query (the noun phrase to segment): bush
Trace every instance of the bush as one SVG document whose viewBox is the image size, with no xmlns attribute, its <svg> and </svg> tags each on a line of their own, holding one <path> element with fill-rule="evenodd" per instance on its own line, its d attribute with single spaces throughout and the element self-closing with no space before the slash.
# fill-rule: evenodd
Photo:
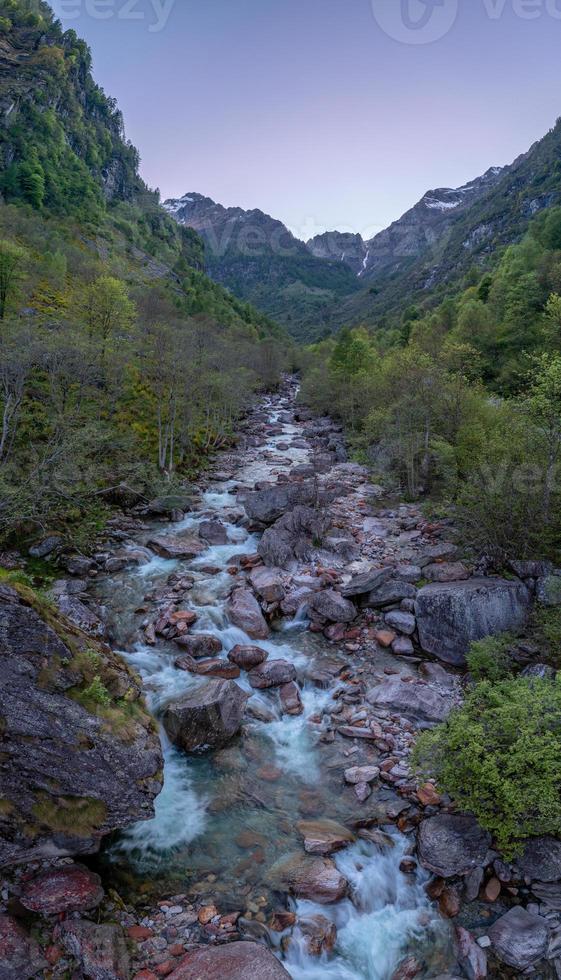
<svg viewBox="0 0 561 980">
<path fill-rule="evenodd" d="M 452 713 L 447 722 L 420 736 L 414 754 L 414 763 L 424 778 L 435 777 L 441 790 L 450 794 L 464 810 L 472 812 L 483 827 L 493 834 L 500 848 L 508 859 L 516 855 L 525 837 L 561 833 L 561 680 L 527 679 L 518 677 L 503 680 L 495 685 L 486 680 L 474 688 L 461 708 Z"/>
<path fill-rule="evenodd" d="M 498 636 L 491 636 L 472 643 L 467 656 L 467 662 L 469 670 L 474 680 L 478 682 L 485 680 L 496 682 L 507 677 L 511 671 L 510 646 L 513 641 L 513 637 L 509 633 Z"/>
</svg>

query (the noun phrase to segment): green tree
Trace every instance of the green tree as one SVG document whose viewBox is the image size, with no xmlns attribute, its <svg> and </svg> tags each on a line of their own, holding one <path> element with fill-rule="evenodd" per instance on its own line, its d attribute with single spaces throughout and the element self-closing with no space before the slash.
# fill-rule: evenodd
<svg viewBox="0 0 561 980">
<path fill-rule="evenodd" d="M 135 315 L 135 305 L 129 298 L 125 284 L 120 280 L 108 275 L 100 277 L 86 289 L 84 309 L 89 334 L 90 338 L 97 338 L 100 343 L 100 358 L 102 366 L 105 367 L 109 338 L 120 332 L 126 332 L 133 323 Z"/>
<path fill-rule="evenodd" d="M 5 239 L 0 239 L 0 320 L 4 320 L 9 302 L 13 297 L 22 274 L 27 254 L 23 248 Z"/>
</svg>

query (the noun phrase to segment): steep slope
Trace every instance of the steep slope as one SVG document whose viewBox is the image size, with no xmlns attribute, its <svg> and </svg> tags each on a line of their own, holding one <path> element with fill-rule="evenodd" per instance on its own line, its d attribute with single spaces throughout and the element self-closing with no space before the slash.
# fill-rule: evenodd
<svg viewBox="0 0 561 980">
<path fill-rule="evenodd" d="M 318 258 L 280 222 L 259 210 L 246 211 L 240 208 L 226 208 L 201 194 L 189 193 L 179 199 L 167 201 L 164 206 L 168 212 L 180 225 L 196 230 L 204 239 L 206 247 L 206 268 L 209 275 L 232 291 L 240 299 L 250 302 L 282 324 L 297 338 L 302 339 L 312 336 L 317 322 L 322 321 L 338 301 L 353 294 L 359 287 L 351 269 L 339 262 Z"/>
<path fill-rule="evenodd" d="M 337 231 L 330 231 L 314 237 L 306 243 L 310 252 L 317 258 L 340 262 L 346 264 L 358 276 L 365 268 L 365 264 L 368 259 L 368 246 L 360 234 L 344 233 Z"/>
</svg>

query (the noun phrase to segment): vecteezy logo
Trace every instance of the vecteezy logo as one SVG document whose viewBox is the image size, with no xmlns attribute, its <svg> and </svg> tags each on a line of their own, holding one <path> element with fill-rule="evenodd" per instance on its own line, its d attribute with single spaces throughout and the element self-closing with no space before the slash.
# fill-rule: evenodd
<svg viewBox="0 0 561 980">
<path fill-rule="evenodd" d="M 395 40 L 412 45 L 428 44 L 440 39 L 448 33 L 456 21 L 458 13 L 458 0 L 371 0 L 372 9 L 377 23 L 386 34 Z"/>
</svg>

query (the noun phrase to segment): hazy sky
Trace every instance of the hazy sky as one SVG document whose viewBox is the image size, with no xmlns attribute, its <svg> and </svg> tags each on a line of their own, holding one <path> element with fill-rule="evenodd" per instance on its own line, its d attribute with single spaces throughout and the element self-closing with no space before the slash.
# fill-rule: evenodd
<svg viewBox="0 0 561 980">
<path fill-rule="evenodd" d="M 226 204 L 260 208 L 283 220 L 303 239 L 328 228 L 360 231 L 367 238 L 403 213 L 429 188 L 460 185 L 493 165 L 508 163 L 548 130 L 561 112 L 561 0 L 84 0 L 54 0 L 53 6 L 66 27 L 72 27 L 92 46 L 95 78 L 118 101 L 124 113 L 128 136 L 141 151 L 143 177 L 166 197 L 196 190 Z"/>
</svg>

